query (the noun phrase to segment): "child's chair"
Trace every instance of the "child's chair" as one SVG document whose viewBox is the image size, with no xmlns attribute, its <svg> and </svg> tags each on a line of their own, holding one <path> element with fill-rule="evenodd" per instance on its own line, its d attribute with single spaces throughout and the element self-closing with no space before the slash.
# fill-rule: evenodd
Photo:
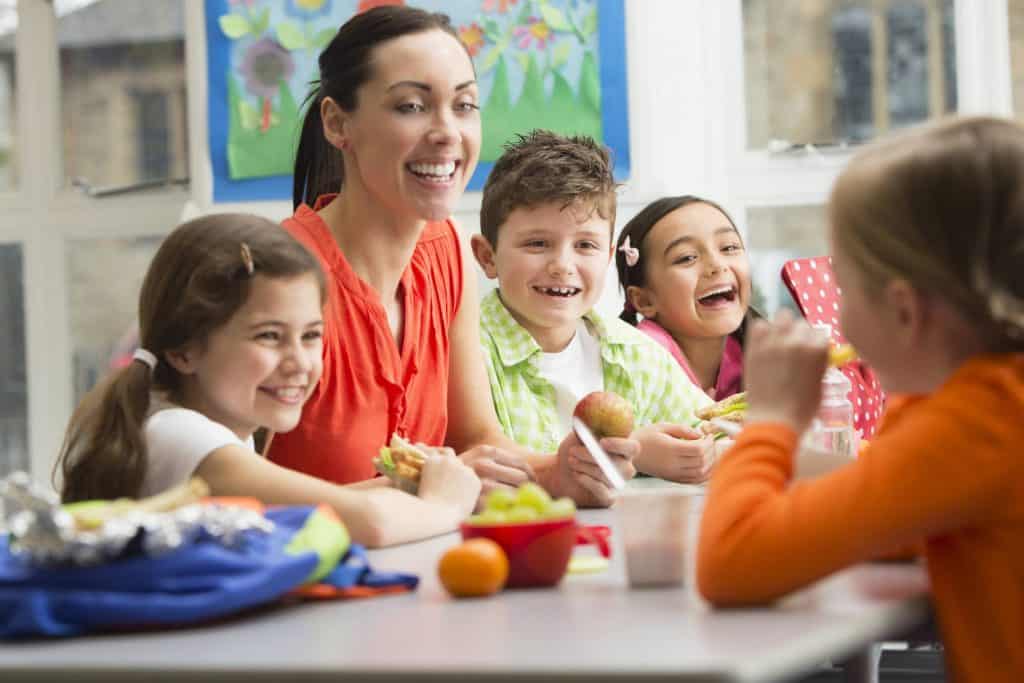
<svg viewBox="0 0 1024 683">
<path fill-rule="evenodd" d="M 796 258 L 786 262 L 782 268 L 781 277 L 803 315 L 810 324 L 825 323 L 831 327 L 832 340 L 836 343 L 844 343 L 845 339 L 840 329 L 838 316 L 840 289 L 836 284 L 831 264 L 831 257 Z M 873 371 L 860 360 L 848 364 L 841 369 L 851 383 L 851 390 L 848 396 L 854 408 L 854 427 L 859 430 L 863 439 L 872 439 L 883 408 L 885 395 Z"/>
</svg>

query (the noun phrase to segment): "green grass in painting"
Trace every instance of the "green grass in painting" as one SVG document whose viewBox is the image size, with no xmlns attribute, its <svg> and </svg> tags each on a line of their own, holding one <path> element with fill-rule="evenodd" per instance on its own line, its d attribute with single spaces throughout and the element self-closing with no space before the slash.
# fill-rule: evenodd
<svg viewBox="0 0 1024 683">
<path fill-rule="evenodd" d="M 504 144 L 515 136 L 535 128 L 543 128 L 564 134 L 588 135 L 599 141 L 603 140 L 600 98 L 600 81 L 596 63 L 590 52 L 584 56 L 577 96 L 563 76 L 556 71 L 551 74 L 554 80 L 551 96 L 544 93 L 544 74 L 531 53 L 528 61 L 523 89 L 519 100 L 512 106 L 505 57 L 499 58 L 494 70 L 494 79 L 490 96 L 484 107 L 482 115 L 483 138 L 481 160 L 494 161 L 502 154 Z"/>
<path fill-rule="evenodd" d="M 227 156 L 230 178 L 236 179 L 282 175 L 291 175 L 293 169 L 298 132 L 300 128 L 299 109 L 286 83 L 282 81 L 279 98 L 279 107 L 273 112 L 278 119 L 264 134 L 258 126 L 250 128 L 243 127 L 240 111 L 241 96 L 236 79 L 228 75 L 230 117 L 227 146 Z"/>
</svg>

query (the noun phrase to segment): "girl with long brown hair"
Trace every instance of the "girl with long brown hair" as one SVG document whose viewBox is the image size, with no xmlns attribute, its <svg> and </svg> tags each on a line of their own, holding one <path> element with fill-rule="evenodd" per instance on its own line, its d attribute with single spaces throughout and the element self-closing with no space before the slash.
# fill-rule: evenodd
<svg viewBox="0 0 1024 683">
<path fill-rule="evenodd" d="M 331 504 L 357 541 L 372 546 L 393 544 L 450 531 L 471 511 L 480 490 L 479 478 L 451 454 L 439 452 L 425 464 L 418 498 L 389 487 L 383 477 L 357 488 L 342 487 L 275 465 L 254 452 L 252 435 L 259 427 L 285 433 L 297 425 L 306 400 L 316 391 L 322 370 L 323 309 L 326 296 L 325 279 L 314 257 L 274 222 L 245 214 L 218 214 L 184 223 L 163 241 L 146 274 L 139 300 L 140 347 L 129 364 L 88 393 L 72 417 L 58 464 L 63 477 L 62 498 L 67 501 L 151 495 L 198 474 L 217 496 L 252 496 L 270 504 Z"/>
</svg>

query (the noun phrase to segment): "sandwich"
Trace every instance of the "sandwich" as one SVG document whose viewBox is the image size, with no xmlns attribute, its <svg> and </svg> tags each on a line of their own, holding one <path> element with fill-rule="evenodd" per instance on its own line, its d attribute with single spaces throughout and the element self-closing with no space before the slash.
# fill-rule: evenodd
<svg viewBox="0 0 1024 683">
<path fill-rule="evenodd" d="M 725 435 L 709 420 L 716 419 L 743 424 L 748 407 L 746 392 L 741 392 L 699 409 L 694 413 L 701 421 L 699 428 L 703 433 L 719 436 Z"/>
<path fill-rule="evenodd" d="M 417 445 L 411 443 L 401 437 L 397 434 L 393 434 L 388 446 L 381 447 L 378 457 L 373 460 L 374 466 L 379 473 L 389 478 L 397 488 L 412 494 L 417 493 L 423 466 L 427 458 L 427 451 Z"/>
</svg>

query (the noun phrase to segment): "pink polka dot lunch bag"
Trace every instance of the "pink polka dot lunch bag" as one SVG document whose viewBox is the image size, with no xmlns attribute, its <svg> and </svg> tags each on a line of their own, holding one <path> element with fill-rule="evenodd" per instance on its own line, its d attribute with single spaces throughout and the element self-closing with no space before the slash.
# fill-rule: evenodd
<svg viewBox="0 0 1024 683">
<path fill-rule="evenodd" d="M 822 323 L 830 325 L 833 341 L 838 344 L 846 342 L 839 325 L 839 299 L 842 291 L 836 284 L 832 268 L 832 258 L 820 257 L 794 259 L 786 262 L 782 268 L 781 277 L 803 315 L 810 324 Z M 854 407 L 854 425 L 864 439 L 872 438 L 883 410 L 885 395 L 874 372 L 862 360 L 856 360 L 840 368 L 852 384 L 848 397 Z"/>
</svg>

